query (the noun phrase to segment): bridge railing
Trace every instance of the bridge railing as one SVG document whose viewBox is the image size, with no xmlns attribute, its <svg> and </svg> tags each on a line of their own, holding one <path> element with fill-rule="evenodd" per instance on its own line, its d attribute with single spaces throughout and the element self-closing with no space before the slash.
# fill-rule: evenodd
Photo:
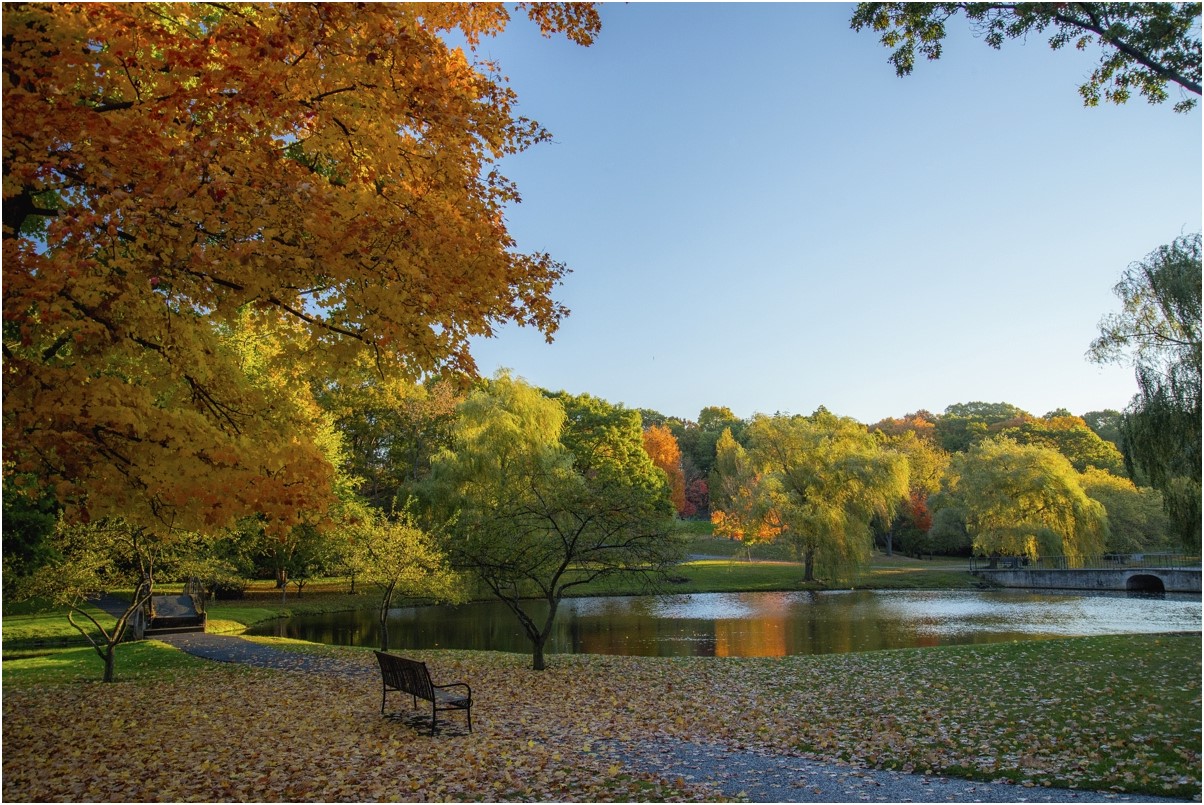
<svg viewBox="0 0 1204 805">
<path fill-rule="evenodd" d="M 1027 557 L 1009 556 L 983 557 L 974 555 L 970 559 L 970 571 L 993 570 L 1048 570 L 1089 569 L 1093 570 L 1146 568 L 1169 569 L 1201 568 L 1201 556 L 1178 553 L 1165 553 L 1143 552 L 1121 553 L 1117 552 L 1083 557 L 1076 561 L 1064 556 L 1052 556 L 1033 559 Z"/>
</svg>

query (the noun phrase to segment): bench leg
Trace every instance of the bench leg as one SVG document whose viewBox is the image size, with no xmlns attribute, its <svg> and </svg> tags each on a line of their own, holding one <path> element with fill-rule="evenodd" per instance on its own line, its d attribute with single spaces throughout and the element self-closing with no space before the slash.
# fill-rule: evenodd
<svg viewBox="0 0 1204 805">
<path fill-rule="evenodd" d="M 431 736 L 434 737 L 436 733 L 437 714 L 437 710 L 434 702 L 432 702 L 432 719 Z"/>
</svg>

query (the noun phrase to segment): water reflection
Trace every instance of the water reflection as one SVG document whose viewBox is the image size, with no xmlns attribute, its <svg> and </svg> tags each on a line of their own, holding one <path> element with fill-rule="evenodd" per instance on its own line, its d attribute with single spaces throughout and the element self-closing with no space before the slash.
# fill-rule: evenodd
<svg viewBox="0 0 1204 805">
<path fill-rule="evenodd" d="M 628 655 L 750 657 L 832 653 L 959 643 L 982 643 L 1056 636 L 1201 630 L 1201 609 L 1199 596 L 1070 595 L 1020 591 L 961 592 L 949 591 L 914 592 L 837 591 L 825 592 L 719 594 L 571 599 L 562 603 L 548 652 Z M 513 615 L 501 604 L 485 603 L 451 607 L 401 608 L 389 614 L 392 649 L 447 648 L 525 652 L 531 647 Z M 342 645 L 379 645 L 379 628 L 373 610 L 291 618 L 257 629 L 253 632 Z M 538 618 L 547 610 L 533 603 Z"/>
</svg>

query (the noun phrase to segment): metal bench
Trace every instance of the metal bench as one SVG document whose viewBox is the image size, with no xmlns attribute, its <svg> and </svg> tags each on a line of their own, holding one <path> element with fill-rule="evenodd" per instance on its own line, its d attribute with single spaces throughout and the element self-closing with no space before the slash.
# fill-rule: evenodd
<svg viewBox="0 0 1204 805">
<path fill-rule="evenodd" d="M 438 711 L 464 710 L 467 717 L 468 731 L 472 732 L 471 713 L 471 689 L 467 684 L 460 682 L 443 685 L 433 685 L 426 664 L 380 651 L 375 651 L 382 675 L 382 699 L 381 712 L 384 714 L 387 694 L 391 690 L 412 696 L 415 709 L 419 698 L 429 701 L 432 706 L 432 718 L 431 735 L 435 734 Z"/>
</svg>

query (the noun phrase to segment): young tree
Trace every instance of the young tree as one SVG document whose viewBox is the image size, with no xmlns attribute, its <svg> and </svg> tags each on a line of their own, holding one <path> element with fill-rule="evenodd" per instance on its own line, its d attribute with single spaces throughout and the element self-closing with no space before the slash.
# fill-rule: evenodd
<svg viewBox="0 0 1204 805">
<path fill-rule="evenodd" d="M 376 586 L 382 592 L 378 612 L 381 638 L 380 651 L 389 651 L 388 614 L 399 596 L 420 597 L 437 601 L 458 603 L 464 599 L 462 579 L 448 567 L 446 557 L 439 551 L 435 539 L 418 527 L 412 515 L 405 511 L 393 520 L 365 507 L 360 513 L 361 518 L 351 529 L 351 564 L 362 579 Z"/>
<path fill-rule="evenodd" d="M 39 599 L 50 604 L 68 607 L 68 620 L 88 641 L 104 663 L 103 682 L 114 682 L 116 646 L 124 639 L 128 624 L 151 598 L 155 566 L 167 542 L 157 537 L 146 528 L 117 520 L 109 520 L 93 524 L 68 525 L 61 519 L 52 536 L 52 546 L 56 557 L 17 584 L 18 596 L 25 599 Z M 111 627 L 107 627 L 93 613 L 87 602 L 113 587 L 132 587 L 135 592 L 124 611 Z"/>
<path fill-rule="evenodd" d="M 917 52 L 931 61 L 940 58 L 948 20 L 962 12 L 989 46 L 1000 49 L 1005 39 L 1021 39 L 1050 30 L 1049 45 L 1056 50 L 1070 44 L 1081 51 L 1097 41 L 1102 52 L 1098 67 L 1078 89 L 1085 106 L 1097 106 L 1101 98 L 1118 104 L 1126 102 L 1136 91 L 1152 104 L 1166 101 L 1168 82 L 1198 96 L 1201 92 L 1201 42 L 1199 37 L 1200 3 L 986 3 L 944 2 L 940 3 L 860 2 L 850 24 L 857 31 L 867 28 L 882 33 L 881 44 L 894 49 L 890 59 L 900 77 L 913 72 Z M 1184 113 L 1196 105 L 1196 98 L 1183 97 L 1173 108 Z"/>
<path fill-rule="evenodd" d="M 1123 304 L 1122 312 L 1108 315 L 1100 322 L 1101 336 L 1092 343 L 1088 356 L 1098 362 L 1133 362 L 1139 390 L 1125 411 L 1121 423 L 1121 446 L 1130 476 L 1159 490 L 1163 494 L 1174 531 L 1185 550 L 1199 551 L 1201 535 L 1201 235 L 1185 235 L 1151 253 L 1144 260 L 1130 265 L 1115 289 Z"/>
<path fill-rule="evenodd" d="M 471 571 L 516 615 L 532 644 L 534 669 L 546 668 L 544 653 L 561 599 L 571 588 L 617 574 L 637 574 L 654 581 L 679 554 L 672 538 L 672 509 L 665 480 L 643 450 L 639 415 L 587 396 L 551 398 L 503 373 L 471 394 L 460 407 L 452 448 L 436 456 L 428 490 L 439 516 L 452 520 L 446 549 L 453 566 Z M 542 613 L 530 607 L 534 599 L 546 608 Z"/>
<path fill-rule="evenodd" d="M 778 530 L 777 539 L 785 539 L 805 567 L 805 581 L 814 581 L 817 563 L 836 576 L 857 569 L 867 562 L 874 545 L 869 523 L 876 516 L 887 520 L 908 494 L 907 459 L 882 447 L 865 426 L 849 418 L 837 417 L 822 408 L 810 416 L 756 416 L 748 427 L 748 460 L 755 477 L 751 490 L 755 513 L 765 525 Z"/>
<path fill-rule="evenodd" d="M 1052 449 L 1018 444 L 1003 437 L 981 441 L 964 453 L 953 456 L 939 508 L 955 508 L 962 513 L 976 553 L 984 556 L 996 553 L 1037 558 L 1042 555 L 1063 555 L 1073 567 L 1088 556 L 1102 553 L 1107 537 L 1107 516 L 1104 507 L 1085 493 L 1078 473 L 1064 456 Z"/>
<path fill-rule="evenodd" d="M 302 440 L 290 430 L 261 424 L 273 404 L 239 372 L 239 356 L 221 344 L 222 331 L 242 316 L 289 337 L 268 368 L 307 378 L 336 377 L 361 354 L 371 355 L 378 373 L 411 379 L 439 369 L 472 370 L 469 341 L 511 320 L 553 335 L 566 310 L 550 296 L 568 269 L 545 254 L 521 254 L 506 227 L 503 211 L 519 194 L 497 169 L 498 160 L 548 138 L 546 130 L 515 113 L 516 98 L 493 64 L 475 57 L 479 39 L 502 31 L 510 16 L 505 6 L 441 4 L 61 4 L 4 5 L 3 294 L 3 439 L 12 471 L 34 474 L 79 518 L 116 514 L 155 528 L 174 516 L 176 527 L 213 527 L 278 505 L 282 517 L 313 482 L 321 463 L 301 469 Z M 526 12 L 543 29 L 588 45 L 600 24 L 589 4 L 529 5 Z M 468 53 L 447 43 L 450 30 L 468 42 Z M 222 505 L 210 505 L 202 490 L 213 489 Z"/>
</svg>

